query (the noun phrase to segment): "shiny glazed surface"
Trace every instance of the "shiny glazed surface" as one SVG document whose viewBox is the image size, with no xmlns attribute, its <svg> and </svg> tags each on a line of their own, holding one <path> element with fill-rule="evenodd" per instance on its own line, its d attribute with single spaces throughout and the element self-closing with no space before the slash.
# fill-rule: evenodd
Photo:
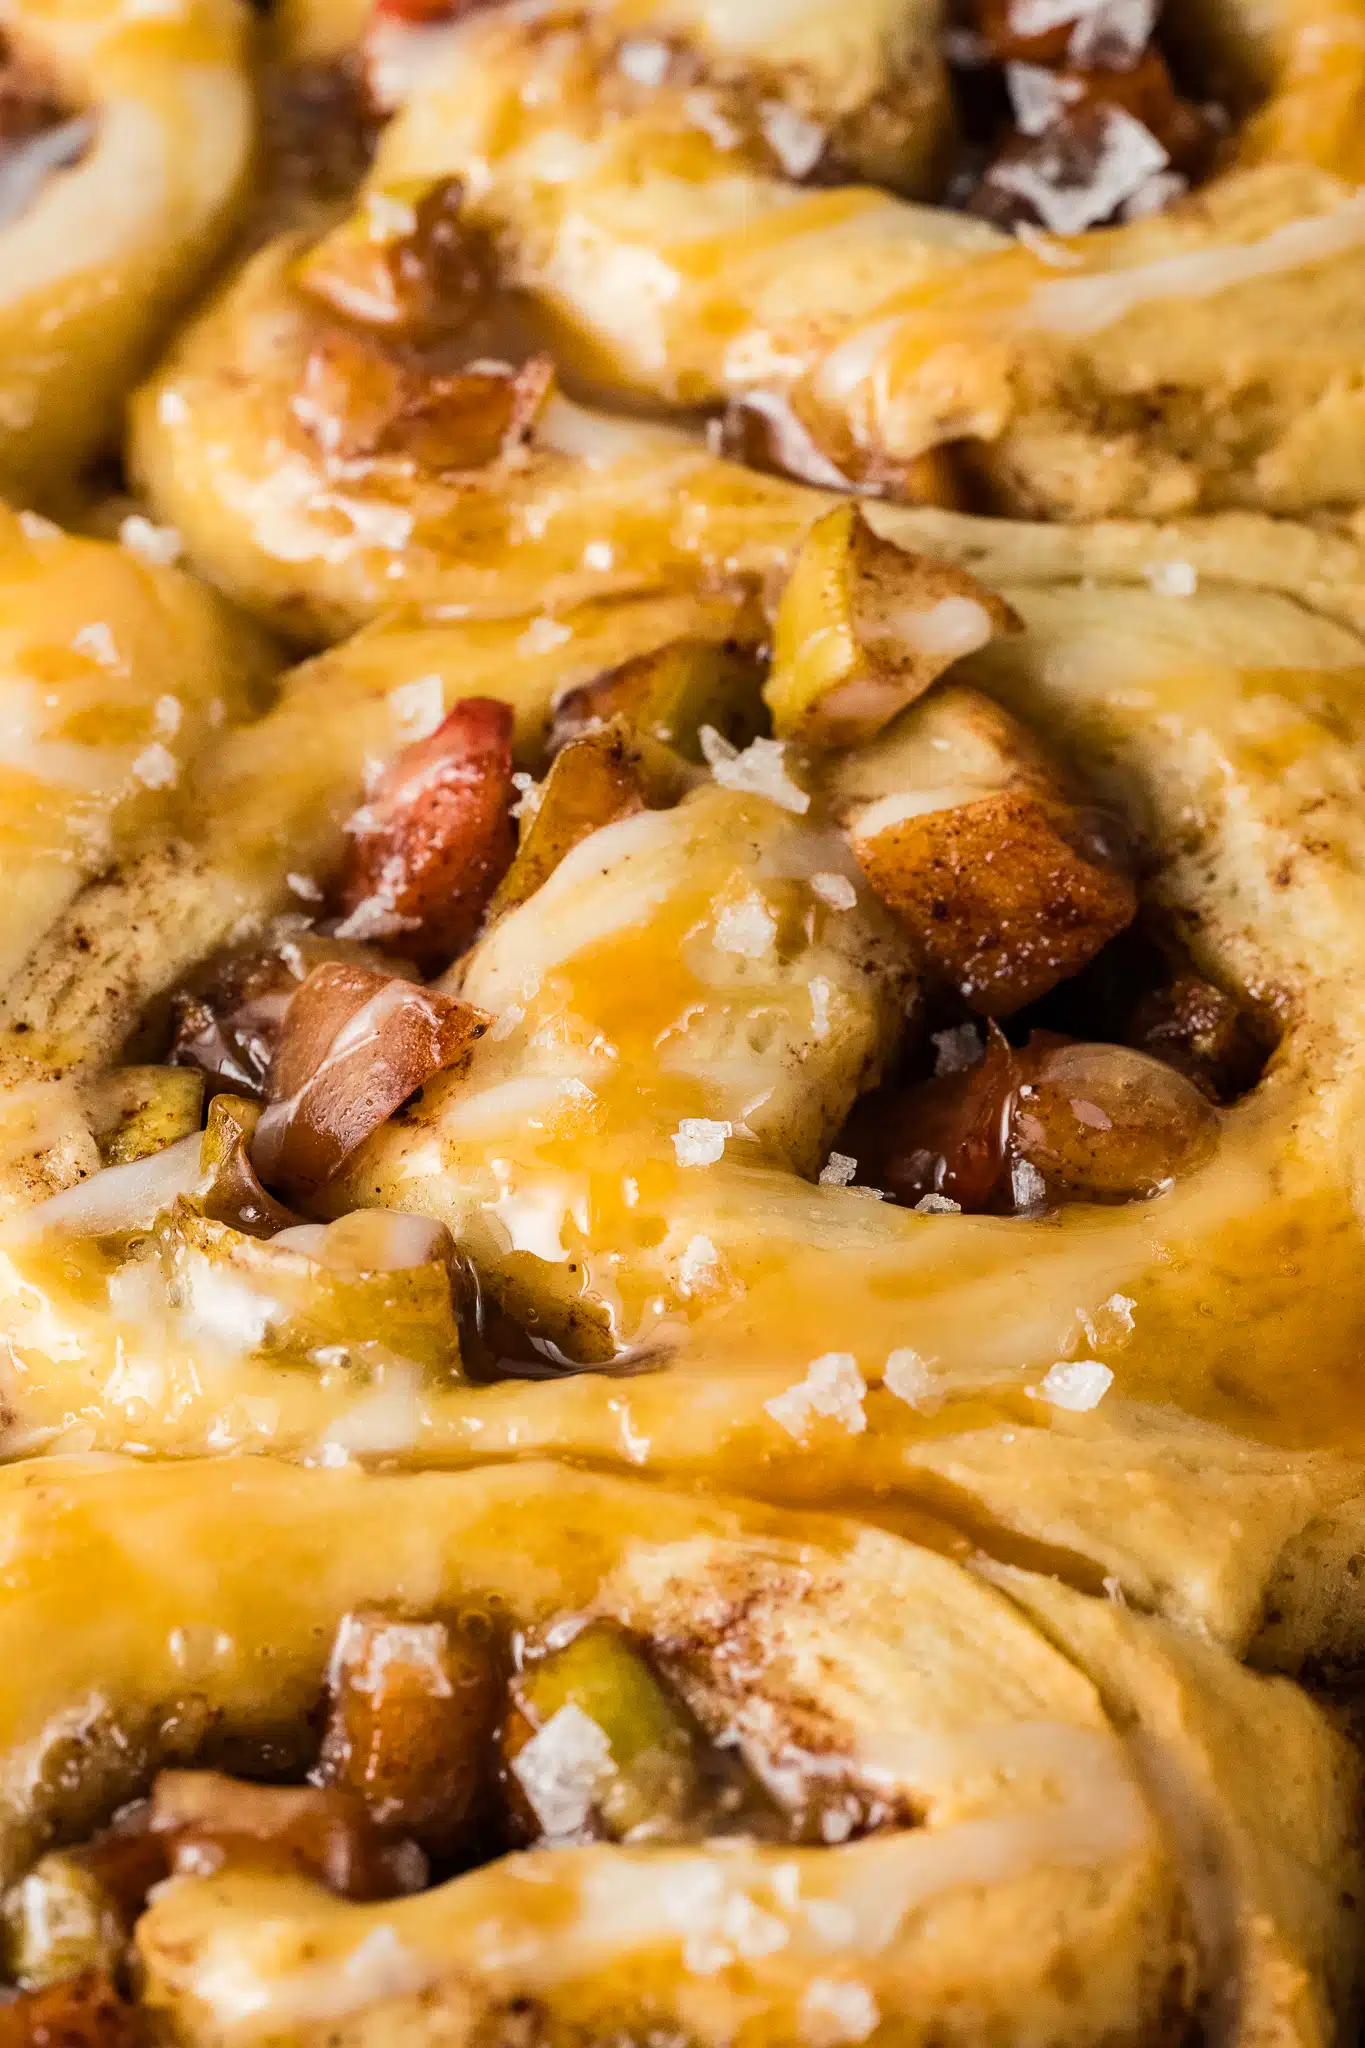
<svg viewBox="0 0 1365 2048">
<path fill-rule="evenodd" d="M 1201 4 L 1180 28 L 1239 118 L 1203 190 L 1149 219 L 1017 240 L 937 204 L 951 106 L 935 8 L 880 0 L 473 8 L 444 24 L 299 0 L 250 32 L 239 13 L 22 0 L 13 21 L 99 119 L 98 142 L 0 234 L 4 278 L 34 246 L 84 262 L 43 209 L 130 201 L 135 252 L 15 319 L 51 349 L 0 354 L 0 1204 L 0 1923 L 46 1853 L 79 1855 L 168 1772 L 221 1769 L 273 1793 L 323 1790 L 318 1738 L 348 1625 L 436 1628 L 474 1611 L 499 1647 L 609 1625 L 788 1817 L 834 1790 L 875 1825 L 645 1841 L 592 1825 L 446 1861 L 427 1888 L 357 1898 L 277 1850 L 175 1862 L 127 1927 L 114 2008 L 173 2044 L 696 2042 L 717 2048 L 1173 2048 L 1197 2027 L 1240 2048 L 1349 2043 L 1361 2002 L 1359 1754 L 1322 1682 L 1353 1684 L 1365 1639 L 1365 1301 L 1359 1132 L 1365 1125 L 1365 573 L 1359 355 L 1361 6 Z M 847 1148 L 872 1103 L 894 1118 L 993 1054 L 1014 1076 L 980 1201 L 885 1186 Z M 1203 1089 L 1115 1021 L 1097 990 L 1129 941 L 1156 951 L 1253 1049 L 1241 1077 Z M 297 177 L 272 125 L 291 91 L 364 180 L 354 193 Z M 224 961 L 262 974 L 226 1069 Z M 963 935 L 964 862 L 978 894 L 1034 915 Z M 106 168 L 131 123 L 159 176 Z M 402 1010 L 415 1066 L 384 1035 Z"/>
</svg>

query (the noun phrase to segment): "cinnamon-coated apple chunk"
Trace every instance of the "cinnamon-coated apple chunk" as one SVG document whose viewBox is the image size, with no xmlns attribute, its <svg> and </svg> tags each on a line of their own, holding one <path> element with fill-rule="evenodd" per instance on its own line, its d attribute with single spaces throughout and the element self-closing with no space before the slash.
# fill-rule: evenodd
<svg viewBox="0 0 1365 2048">
<path fill-rule="evenodd" d="M 873 746 L 851 756 L 835 776 L 835 790 L 856 857 L 873 888 L 910 933 L 928 971 L 982 1015 L 1005 1015 L 1038 998 L 1083 965 L 1135 916 L 1136 893 L 1102 824 L 1071 798 L 1036 740 L 993 702 L 968 686 L 953 684 L 915 705 Z"/>
<path fill-rule="evenodd" d="M 1018 629 L 1018 618 L 1009 605 L 957 565 L 912 552 L 876 534 L 859 506 L 849 501 L 819 518 L 803 541 L 775 614 L 772 669 L 764 692 L 777 733 L 825 745 L 848 744 L 874 736 L 896 713 L 919 698 L 952 663 L 986 645 L 998 632 Z"/>
</svg>

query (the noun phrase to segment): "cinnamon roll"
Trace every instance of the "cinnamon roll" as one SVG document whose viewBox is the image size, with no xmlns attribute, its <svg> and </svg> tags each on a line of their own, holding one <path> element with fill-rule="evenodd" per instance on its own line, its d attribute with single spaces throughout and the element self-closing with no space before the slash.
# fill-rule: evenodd
<svg viewBox="0 0 1365 2048">
<path fill-rule="evenodd" d="M 1359 1992 L 1359 1756 L 1322 1713 L 1286 1682 L 1255 1677 L 1176 1631 L 1017 1570 L 995 1588 L 943 1550 L 840 1520 L 740 1507 L 538 1465 L 384 1480 L 249 1462 L 138 1468 L 67 1461 L 0 1474 L 9 1558 L 3 1629 L 15 1652 L 0 1749 L 7 1950 L 23 1990 L 3 2018 L 16 2040 L 57 2027 L 79 2039 L 135 2039 L 144 2027 L 190 2043 L 322 2038 L 569 2039 L 679 2027 L 697 2040 L 1166 2042 L 1198 2022 L 1230 2041 L 1347 2039 Z M 1282 1792 L 1269 1804 L 1248 1756 L 1274 1749 Z M 57 1639 L 43 1625 L 59 1605 L 70 1625 Z"/>
<path fill-rule="evenodd" d="M 890 72 L 884 8 L 786 7 L 755 22 L 740 83 L 732 80 L 733 44 L 713 63 L 731 12 L 686 8 L 460 9 L 446 30 L 410 30 L 422 47 L 371 175 L 376 197 L 457 181 L 475 220 L 496 235 L 510 281 L 540 302 L 564 355 L 595 388 L 669 407 L 727 408 L 728 432 L 783 468 L 914 501 L 973 489 L 1002 511 L 1073 520 L 1245 507 L 1294 514 L 1359 504 L 1361 439 L 1356 396 L 1362 18 L 1355 6 L 1169 9 L 1150 42 L 1156 8 L 1111 9 L 1078 3 L 1053 7 L 971 6 L 946 47 L 965 60 L 957 171 L 947 95 L 913 98 L 919 146 L 903 153 L 900 178 L 844 147 L 836 106 L 812 111 L 809 91 L 787 91 L 779 52 L 814 20 Z M 924 76 L 941 70 L 942 24 L 913 15 Z M 876 159 L 878 123 L 858 116 Z"/>
<path fill-rule="evenodd" d="M 254 115 L 246 62 L 246 22 L 235 0 L 187 0 L 150 10 L 69 0 L 16 0 L 5 12 L 0 60 L 0 485 L 12 498 L 71 502 L 81 469 L 117 437 L 125 394 L 146 369 L 174 314 L 221 244 L 243 194 L 252 151 Z"/>
<path fill-rule="evenodd" d="M 13 1441 L 186 1451 L 234 1448 L 458 1462 L 538 1448 L 692 1474 L 791 1500 L 939 1503 L 1101 1578 L 1243 1650 L 1259 1635 L 1272 1580 L 1296 1589 L 1282 1661 L 1304 1656 L 1301 1549 L 1359 1496 L 1353 1380 L 1361 1310 L 1353 1200 L 1358 1040 L 1343 963 L 1355 943 L 1356 632 L 1265 589 L 1210 580 L 1185 597 L 1129 582 L 1010 583 L 999 597 L 968 574 L 865 537 L 841 513 L 799 549 L 769 627 L 747 598 L 681 594 L 527 619 L 383 628 L 296 670 L 275 709 L 204 758 L 189 783 L 199 823 L 86 889 L 11 982 L 0 1018 L 12 1081 L 76 1091 L 88 1151 L 133 1049 L 139 1076 L 198 1069 L 214 1099 L 208 1130 L 69 1184 L 9 1231 Z M 810 727 L 811 673 L 783 671 L 791 611 L 812 606 L 847 663 L 825 659 L 814 707 L 842 702 L 844 726 Z M 1342 1655 L 1358 1626 L 1346 1546 L 1324 1545 Z M 913 659 L 889 665 L 880 636 L 890 620 Z M 115 984 L 135 928 L 139 972 Z"/>
</svg>

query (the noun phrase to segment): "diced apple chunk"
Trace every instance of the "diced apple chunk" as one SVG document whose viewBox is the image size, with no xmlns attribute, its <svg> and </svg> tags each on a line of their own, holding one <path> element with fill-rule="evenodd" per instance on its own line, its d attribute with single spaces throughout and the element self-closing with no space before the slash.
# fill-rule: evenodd
<svg viewBox="0 0 1365 2048">
<path fill-rule="evenodd" d="M 850 744 L 872 737 L 957 661 L 1019 623 L 1011 608 L 958 566 L 914 554 L 876 534 L 856 504 L 837 506 L 814 524 L 802 545 L 775 614 L 773 666 L 764 692 L 777 734 L 828 746 Z"/>
<path fill-rule="evenodd" d="M 152 1793 L 152 1830 L 169 1838 L 171 1870 L 177 1874 L 208 1875 L 230 1863 L 267 1864 L 303 1872 L 341 1896 L 360 1900 L 388 1897 L 420 1888 L 426 1879 L 425 1861 L 410 1843 L 387 1841 L 376 1828 L 364 1802 L 356 1793 L 336 1787 L 281 1786 L 253 1783 L 208 1770 L 167 1770 L 158 1775 Z"/>
<path fill-rule="evenodd" d="M 497 917 L 527 901 L 542 886 L 576 844 L 605 825 L 678 793 L 669 783 L 678 765 L 657 742 L 635 732 L 623 717 L 617 717 L 570 740 L 556 756 L 541 788 L 524 804 L 518 851 L 493 901 L 492 914 Z"/>
<path fill-rule="evenodd" d="M 699 734 L 704 725 L 718 729 L 733 745 L 744 746 L 761 728 L 758 675 L 754 664 L 731 647 L 698 638 L 683 638 L 637 656 L 565 696 L 556 706 L 552 740 L 557 746 L 610 719 L 623 717 L 634 730 L 668 746 L 697 764 L 703 760 Z"/>
<path fill-rule="evenodd" d="M 1133 918 L 1137 904 L 1133 884 L 1107 843 L 1100 821 L 1072 797 L 1026 729 L 981 694 L 954 684 L 916 706 L 876 743 L 850 756 L 835 775 L 834 793 L 857 859 L 873 888 L 913 937 L 927 973 L 955 990 L 980 1015 L 1007 1015 L 1075 973 Z"/>
<path fill-rule="evenodd" d="M 488 1630 L 480 1636 L 442 1620 L 416 1622 L 363 1610 L 345 1616 L 335 1641 L 330 1678 L 331 1701 L 318 1772 L 324 1783 L 358 1793 L 378 1826 L 415 1839 L 430 1853 L 449 1856 L 463 1846 L 491 1784 L 494 1737 L 503 1698 L 498 1651 Z"/>
</svg>

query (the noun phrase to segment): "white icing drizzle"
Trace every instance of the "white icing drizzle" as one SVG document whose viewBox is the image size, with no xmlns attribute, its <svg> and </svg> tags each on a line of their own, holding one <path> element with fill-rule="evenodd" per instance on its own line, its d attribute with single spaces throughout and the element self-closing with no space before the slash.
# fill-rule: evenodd
<svg viewBox="0 0 1365 2048">
<path fill-rule="evenodd" d="M 870 1978 L 872 1964 L 892 1947 L 908 1917 L 935 1899 L 967 1887 L 1009 1885 L 1041 1867 L 1099 1868 L 1134 1851 L 1153 1826 L 1120 1745 L 1104 1730 L 1047 1720 L 966 1729 L 951 1737 L 929 1731 L 891 1730 L 880 1740 L 887 1782 L 940 1789 L 949 1807 L 965 1787 L 992 1778 L 1030 1785 L 1004 1812 L 874 1836 L 844 1851 L 779 1852 L 736 1843 L 730 1852 L 653 1849 L 646 1858 L 620 1849 L 560 1848 L 502 1876 L 497 1915 L 472 1913 L 485 1876 L 382 1909 L 382 1922 L 358 1914 L 354 1947 L 331 1947 L 327 1969 L 295 1963 L 281 1921 L 264 1944 L 249 1934 L 237 1904 L 193 1970 L 192 1993 L 226 2035 L 267 2012 L 273 2022 L 333 2019 L 432 1981 L 448 1968 L 451 1937 L 479 1943 L 468 1961 L 486 1983 L 509 1971 L 534 1995 L 666 1944 L 679 1950 L 683 1968 L 700 1977 L 777 1954 L 808 1981 L 824 1979 L 832 1952 Z M 515 1910 L 519 1883 L 533 1886 L 532 1918 Z M 463 1914 L 456 1902 L 462 1887 L 473 1888 Z M 560 1910 L 546 1915 L 547 1886 Z"/>
<path fill-rule="evenodd" d="M 96 1235 L 142 1228 L 180 1195 L 192 1194 L 204 1183 L 200 1163 L 202 1134 L 196 1131 L 150 1157 L 127 1164 L 108 1167 L 28 1210 L 17 1226 L 25 1232 L 52 1228 L 80 1235 Z"/>
<path fill-rule="evenodd" d="M 1358 192 L 1331 213 L 1288 222 L 1252 243 L 1190 250 L 1129 269 L 1051 281 L 1036 288 L 1021 315 L 1022 323 L 1072 337 L 1102 331 L 1148 301 L 1167 298 L 1204 298 L 1266 275 L 1299 268 L 1345 253 L 1365 241 L 1365 192 Z"/>
<path fill-rule="evenodd" d="M 92 117 L 81 115 L 38 134 L 11 151 L 0 166 L 0 229 L 6 226 L 27 211 L 49 176 L 76 163 L 89 145 L 96 128 Z"/>
</svg>

